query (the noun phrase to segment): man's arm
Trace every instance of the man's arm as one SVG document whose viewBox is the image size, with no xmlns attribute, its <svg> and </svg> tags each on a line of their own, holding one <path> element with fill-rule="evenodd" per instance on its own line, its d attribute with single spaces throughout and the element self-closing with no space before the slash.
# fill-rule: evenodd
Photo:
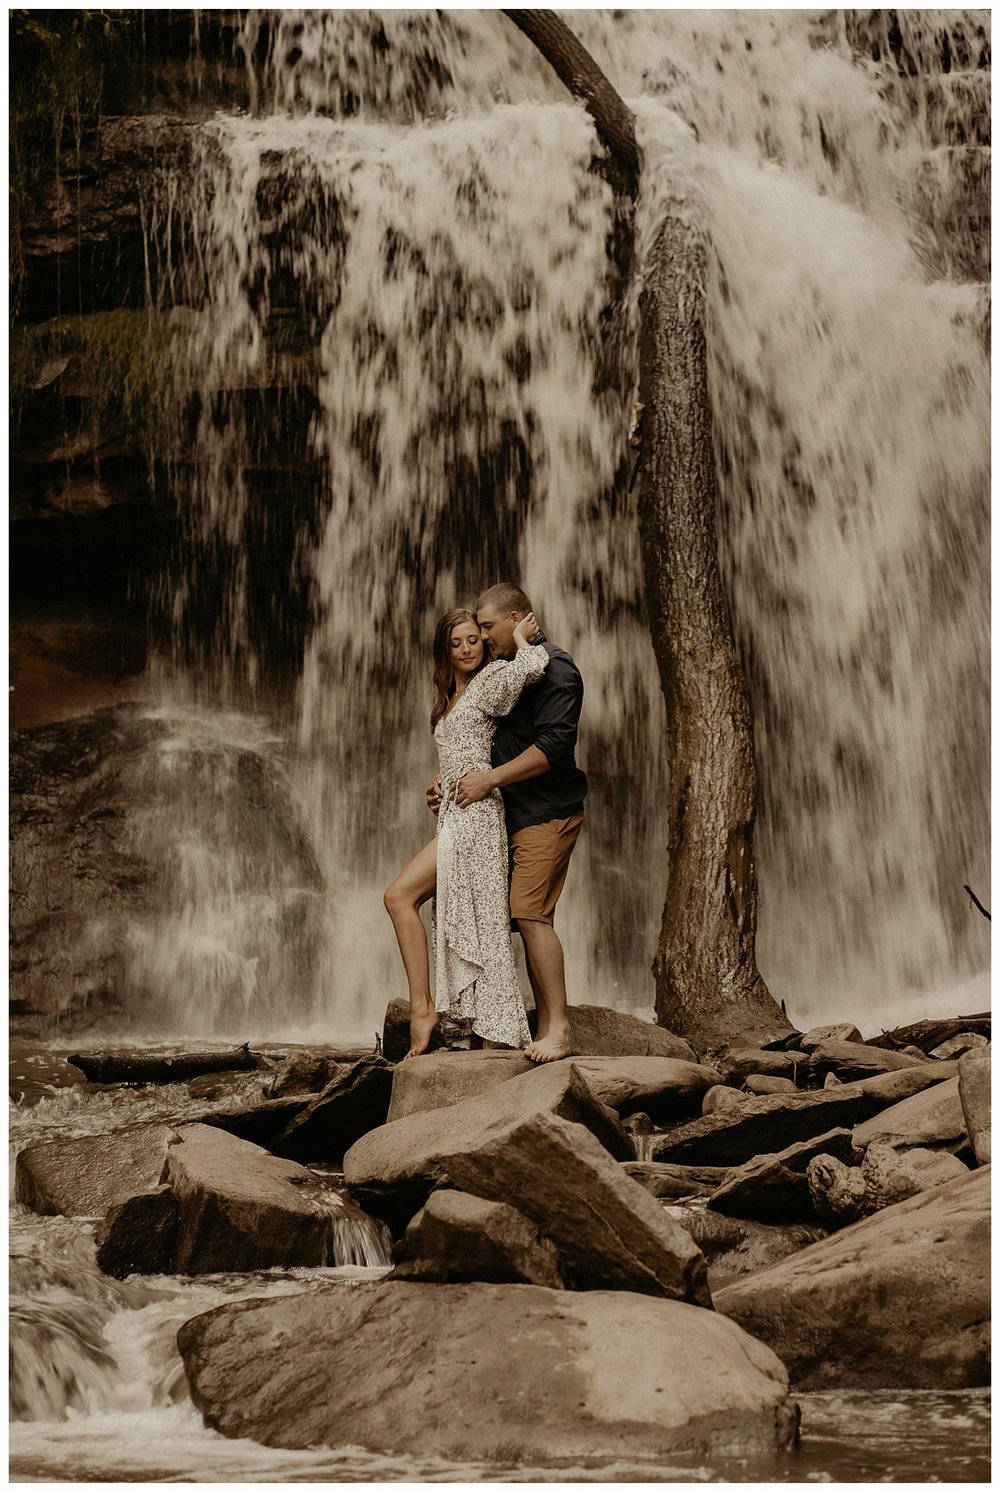
<svg viewBox="0 0 1000 1492">
<path fill-rule="evenodd" d="M 541 776 L 549 771 L 549 762 L 541 750 L 532 744 L 515 758 L 487 772 L 468 772 L 457 782 L 455 798 L 459 806 L 464 807 L 484 799 L 493 790 Z"/>
</svg>

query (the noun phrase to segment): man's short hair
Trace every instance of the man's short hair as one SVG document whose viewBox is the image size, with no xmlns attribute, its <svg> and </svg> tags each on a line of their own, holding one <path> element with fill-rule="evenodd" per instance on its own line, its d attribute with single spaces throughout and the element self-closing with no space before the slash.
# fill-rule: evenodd
<svg viewBox="0 0 1000 1492">
<path fill-rule="evenodd" d="M 500 617 L 508 617 L 515 611 L 525 614 L 533 610 L 530 600 L 522 589 L 511 582 L 501 582 L 492 586 L 480 595 L 476 603 L 476 611 L 485 606 L 491 607 Z"/>
</svg>

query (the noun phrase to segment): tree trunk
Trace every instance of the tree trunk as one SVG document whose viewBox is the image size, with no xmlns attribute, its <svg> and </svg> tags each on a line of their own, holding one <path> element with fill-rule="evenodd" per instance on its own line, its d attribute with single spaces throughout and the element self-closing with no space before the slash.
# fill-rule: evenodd
<svg viewBox="0 0 1000 1492">
<path fill-rule="evenodd" d="M 666 703 L 671 746 L 668 887 L 654 969 L 657 1020 L 706 1051 L 750 1028 L 792 1029 L 758 973 L 755 957 L 757 890 L 752 845 L 756 784 L 749 706 L 722 587 L 717 550 L 717 493 L 707 379 L 704 316 L 706 238 L 690 202 L 671 202 L 645 270 L 645 286 L 640 303 L 640 397 L 643 408 L 639 519 L 651 631 Z"/>
</svg>

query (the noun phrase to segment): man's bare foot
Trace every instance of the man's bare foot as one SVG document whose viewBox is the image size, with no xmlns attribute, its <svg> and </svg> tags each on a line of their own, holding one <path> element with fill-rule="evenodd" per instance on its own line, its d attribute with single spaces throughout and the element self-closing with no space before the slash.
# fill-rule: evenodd
<svg viewBox="0 0 1000 1492">
<path fill-rule="evenodd" d="M 432 1010 L 428 1015 L 411 1016 L 410 1023 L 411 1046 L 403 1060 L 423 1054 L 427 1052 L 434 1031 L 440 1023 L 440 1013 Z"/>
<path fill-rule="evenodd" d="M 534 1062 L 539 1064 L 561 1060 L 570 1056 L 572 1051 L 568 1030 L 564 1033 L 553 1032 L 541 1039 L 536 1038 L 524 1051 L 524 1055 Z"/>
</svg>

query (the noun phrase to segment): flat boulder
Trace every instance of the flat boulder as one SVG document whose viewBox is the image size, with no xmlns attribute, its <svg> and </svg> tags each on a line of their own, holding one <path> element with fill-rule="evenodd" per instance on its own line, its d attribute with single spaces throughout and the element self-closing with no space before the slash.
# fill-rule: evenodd
<svg viewBox="0 0 1000 1492">
<path fill-rule="evenodd" d="M 522 1052 L 484 1049 L 472 1051 L 433 1051 L 398 1064 L 393 1071 L 391 1097 L 387 1117 L 388 1122 L 451 1105 L 482 1094 L 513 1078 L 536 1070 L 535 1066 Z"/>
<path fill-rule="evenodd" d="M 616 1116 L 597 1101 L 571 1061 L 545 1065 L 457 1103 L 397 1119 L 367 1133 L 344 1156 L 344 1180 L 365 1211 L 385 1219 L 397 1235 L 420 1208 L 435 1185 L 450 1180 L 445 1158 L 464 1146 L 485 1143 L 491 1134 L 539 1113 L 553 1114 L 592 1131 L 617 1159 L 633 1159 L 634 1149 Z"/>
<path fill-rule="evenodd" d="M 564 1287 L 558 1250 L 537 1225 L 506 1203 L 489 1201 L 457 1190 L 444 1189 L 433 1192 L 421 1212 L 413 1219 L 393 1253 L 397 1265 L 390 1279 L 459 1283 L 477 1281 L 497 1283 L 525 1283 L 556 1289 Z"/>
<path fill-rule="evenodd" d="M 141 1190 L 157 1186 L 162 1179 L 168 1145 L 177 1131 L 171 1126 L 159 1124 L 132 1127 L 109 1133 L 49 1141 L 26 1147 L 17 1157 L 15 1176 L 15 1198 L 39 1214 L 52 1215 L 103 1217 L 107 1210 Z"/>
<path fill-rule="evenodd" d="M 920 1065 L 878 1075 L 860 1080 L 857 1085 L 862 1091 L 862 1118 L 866 1119 L 892 1105 L 956 1076 L 958 1072 L 957 1061 L 927 1061 Z M 832 1072 L 826 1075 L 826 1081 L 839 1081 Z"/>
<path fill-rule="evenodd" d="M 759 1154 L 771 1154 L 836 1128 L 853 1125 L 860 1114 L 861 1092 L 855 1085 L 844 1085 L 830 1091 L 802 1092 L 747 1098 L 739 1107 L 718 1111 L 668 1131 L 653 1143 L 651 1159 L 688 1165 L 738 1166 Z"/>
<path fill-rule="evenodd" d="M 662 1466 L 665 1451 L 725 1454 L 764 1453 L 793 1446 L 797 1437 L 798 1409 L 788 1397 L 785 1371 L 773 1353 L 725 1319 L 683 1304 L 602 1291 L 575 1295 L 528 1285 L 442 1285 L 385 1282 L 228 1304 L 184 1323 L 177 1336 L 193 1400 L 208 1426 L 225 1435 L 283 1448 L 361 1446 L 375 1453 L 505 1463 L 579 1465 L 589 1459 L 649 1459 L 651 1467 Z"/>
<path fill-rule="evenodd" d="M 339 1067 L 328 1084 L 291 1118 L 286 1126 L 269 1144 L 276 1154 L 301 1161 L 338 1162 L 353 1144 L 365 1134 L 386 1123 L 393 1082 L 393 1069 L 383 1058 L 371 1056 L 352 1064 Z"/>
<path fill-rule="evenodd" d="M 855 1127 L 854 1146 L 863 1150 L 873 1139 L 890 1139 L 898 1148 L 937 1147 L 957 1152 L 968 1147 L 969 1141 L 959 1090 L 959 1077 L 954 1077 L 943 1083 L 937 1084 L 883 1110 Z"/>
<path fill-rule="evenodd" d="M 358 1210 L 302 1166 L 266 1152 L 215 1127 L 197 1124 L 181 1128 L 168 1149 L 165 1178 L 177 1203 L 178 1221 L 171 1262 L 173 1272 L 188 1274 L 247 1271 L 279 1267 L 324 1266 L 344 1262 L 341 1234 L 357 1224 Z M 389 1263 L 386 1248 L 382 1262 Z"/>
<path fill-rule="evenodd" d="M 797 1044 L 802 1051 L 810 1053 L 818 1046 L 830 1040 L 863 1043 L 863 1037 L 857 1027 L 850 1023 L 839 1024 L 825 1025 L 812 1028 L 799 1036 Z"/>
<path fill-rule="evenodd" d="M 624 1117 L 643 1111 L 656 1123 L 667 1123 L 699 1113 L 704 1094 L 719 1083 L 719 1073 L 712 1067 L 694 1062 L 659 1056 L 630 1056 L 626 1057 L 577 1057 L 572 1060 L 596 1098 Z"/>
<path fill-rule="evenodd" d="M 958 1070 L 959 1095 L 967 1130 L 978 1165 L 989 1165 L 991 1160 L 991 1059 L 989 1046 L 967 1052 L 959 1059 Z"/>
<path fill-rule="evenodd" d="M 879 1048 L 858 1042 L 828 1039 L 816 1045 L 809 1058 L 809 1069 L 821 1077 L 831 1070 L 844 1081 L 853 1081 L 907 1068 L 920 1067 L 928 1060 L 925 1056 Z"/>
<path fill-rule="evenodd" d="M 784 1261 L 722 1288 L 715 1295 L 715 1308 L 773 1347 L 785 1363 L 793 1385 L 806 1392 L 839 1389 L 937 1389 L 975 1387 L 989 1383 L 990 1255 L 990 1171 L 985 1167 L 890 1207 L 802 1250 Z"/>
<path fill-rule="evenodd" d="M 708 1202 L 708 1209 L 731 1217 L 777 1223 L 815 1223 L 815 1211 L 806 1170 L 814 1157 L 823 1154 L 847 1163 L 853 1157 L 852 1130 L 845 1128 L 838 1128 L 774 1154 L 759 1155 L 726 1173 L 724 1180 L 712 1193 Z"/>
<path fill-rule="evenodd" d="M 622 1057 L 631 1056 L 655 1056 L 673 1058 L 693 1063 L 698 1061 L 695 1051 L 684 1039 L 657 1025 L 628 1013 L 597 1005 L 570 1005 L 569 1010 L 570 1035 L 574 1054 L 580 1056 Z"/>
</svg>

